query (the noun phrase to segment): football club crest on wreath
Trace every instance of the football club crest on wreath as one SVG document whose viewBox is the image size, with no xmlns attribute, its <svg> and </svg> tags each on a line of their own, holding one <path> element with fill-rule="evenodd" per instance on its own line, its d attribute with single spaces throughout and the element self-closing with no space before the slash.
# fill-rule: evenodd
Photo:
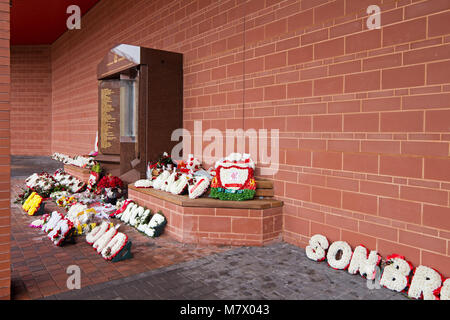
<svg viewBox="0 0 450 320">
<path fill-rule="evenodd" d="M 215 175 L 211 183 L 211 191 L 210 196 L 222 200 L 237 200 L 237 201 L 253 199 L 256 191 L 256 183 L 254 177 L 254 163 L 250 158 L 249 154 L 232 153 L 227 157 L 220 160 L 215 164 Z"/>
</svg>

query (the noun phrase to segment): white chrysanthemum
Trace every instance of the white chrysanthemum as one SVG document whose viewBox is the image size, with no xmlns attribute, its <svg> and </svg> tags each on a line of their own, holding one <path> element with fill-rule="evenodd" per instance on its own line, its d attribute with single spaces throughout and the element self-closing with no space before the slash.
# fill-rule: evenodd
<svg viewBox="0 0 450 320">
<path fill-rule="evenodd" d="M 137 180 L 134 184 L 135 187 L 142 188 L 148 188 L 152 187 L 152 180 L 144 179 L 140 179 L 142 180 Z"/>
<path fill-rule="evenodd" d="M 360 275 L 365 277 L 369 280 L 374 280 L 376 275 L 376 269 L 381 259 L 381 258 L 376 251 L 371 251 L 368 255 L 368 250 L 362 246 L 357 246 L 354 251 L 351 260 L 348 270 L 348 273 L 355 274 L 359 271 Z"/>
<path fill-rule="evenodd" d="M 117 231 L 116 228 L 112 227 L 107 231 L 100 237 L 94 242 L 93 247 L 99 253 L 103 250 L 112 238 L 113 238 Z"/>
<path fill-rule="evenodd" d="M 128 237 L 124 234 L 120 232 L 118 232 L 105 247 L 102 251 L 101 253 L 104 259 L 110 260 L 113 257 L 121 250 L 126 243 L 128 239 Z"/>
<path fill-rule="evenodd" d="M 311 237 L 309 241 L 309 246 L 307 246 L 305 250 L 308 258 L 315 261 L 321 261 L 325 259 L 326 255 L 326 250 L 328 249 L 329 245 L 327 238 L 325 236 L 318 234 L 316 234 Z"/>
<path fill-rule="evenodd" d="M 449 278 L 445 280 L 442 287 L 440 291 L 440 300 L 450 300 L 450 278 Z"/>
<path fill-rule="evenodd" d="M 159 190 L 161 189 L 163 184 L 167 179 L 170 175 L 171 174 L 170 171 L 166 170 L 165 170 L 154 180 L 153 181 L 153 188 Z"/>
<path fill-rule="evenodd" d="M 150 226 L 148 227 L 154 228 L 158 226 L 164 222 L 165 221 L 165 217 L 162 215 L 158 213 L 154 214 L 156 215 L 153 215 L 148 225 Z"/>
<path fill-rule="evenodd" d="M 352 254 L 352 251 L 350 246 L 347 242 L 343 241 L 334 241 L 330 246 L 328 250 L 327 257 L 327 261 L 330 266 L 334 269 L 343 270 L 347 268 L 350 262 Z M 339 260 L 337 259 L 337 255 L 341 250 L 342 254 Z"/>
<path fill-rule="evenodd" d="M 210 184 L 210 182 L 208 179 L 204 178 L 200 178 L 199 180 L 196 180 L 194 184 L 189 186 L 189 197 L 190 199 L 194 199 L 199 197 L 204 194 L 207 190 Z"/>
<path fill-rule="evenodd" d="M 108 223 L 105 221 L 103 221 L 100 225 L 95 227 L 91 232 L 86 235 L 86 242 L 90 244 L 92 244 L 104 234 L 109 228 L 109 223 Z"/>
<path fill-rule="evenodd" d="M 129 223 L 129 221 L 131 214 L 134 209 L 138 207 L 138 205 L 134 203 L 130 203 L 125 210 L 121 217 L 121 220 L 125 223 Z"/>
<path fill-rule="evenodd" d="M 176 171 L 175 171 L 171 173 L 167 179 L 163 182 L 161 186 L 161 190 L 164 191 L 169 192 L 170 189 L 172 185 L 175 181 L 175 178 L 177 175 Z"/>
<path fill-rule="evenodd" d="M 142 206 L 138 206 L 138 208 L 131 214 L 129 222 L 130 225 L 135 227 L 137 225 L 139 217 L 145 212 L 145 210 Z"/>
<path fill-rule="evenodd" d="M 188 186 L 188 176 L 185 174 L 181 174 L 178 179 L 179 180 L 174 181 L 170 187 L 169 193 L 170 192 L 173 194 L 181 194 Z"/>
<path fill-rule="evenodd" d="M 412 269 L 411 265 L 405 260 L 401 256 L 389 257 L 388 256 L 387 261 L 389 264 L 384 267 L 382 276 L 379 284 L 391 290 L 399 292 L 403 291 L 406 287 L 408 283 L 408 277 Z"/>
<path fill-rule="evenodd" d="M 438 298 L 434 293 L 434 291 L 440 288 L 442 283 L 442 279 L 439 273 L 433 269 L 426 266 L 421 265 L 416 268 L 408 292 L 408 296 L 411 298 L 418 299 L 422 297 L 425 300 L 437 300 Z"/>
<path fill-rule="evenodd" d="M 43 225 L 42 229 L 44 232 L 48 232 L 55 228 L 57 224 L 63 217 L 59 212 L 55 211 L 53 211 L 50 218 L 47 223 Z"/>
</svg>

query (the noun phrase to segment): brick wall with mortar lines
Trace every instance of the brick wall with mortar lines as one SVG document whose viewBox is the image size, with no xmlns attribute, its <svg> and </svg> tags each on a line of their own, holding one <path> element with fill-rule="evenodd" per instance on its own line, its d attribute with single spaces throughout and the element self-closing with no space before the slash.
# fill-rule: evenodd
<svg viewBox="0 0 450 320">
<path fill-rule="evenodd" d="M 50 46 L 44 45 L 42 46 L 12 46 L 11 52 L 11 154 L 16 155 L 50 155 L 51 147 L 51 69 Z"/>
<path fill-rule="evenodd" d="M 184 127 L 193 131 L 194 120 L 201 120 L 204 131 L 210 128 L 280 128 L 280 171 L 274 176 L 276 197 L 284 201 L 284 240 L 304 247 L 312 234 L 323 233 L 331 240 L 343 239 L 354 246 L 361 243 L 385 255 L 396 252 L 404 255 L 416 265 L 421 263 L 435 267 L 446 276 L 450 276 L 450 207 L 449 110 L 450 82 L 448 70 L 450 62 L 450 3 L 444 0 L 420 1 L 343 0 L 263 1 L 198 1 L 137 1 L 132 5 L 117 1 L 100 2 L 82 18 L 82 30 L 67 32 L 52 45 L 52 121 L 52 150 L 72 154 L 89 152 L 93 147 L 97 125 L 97 95 L 96 66 L 109 48 L 119 43 L 127 43 L 184 53 Z M 382 7 L 381 30 L 367 30 L 365 9 L 373 3 Z"/>
<path fill-rule="evenodd" d="M 149 208 L 155 213 L 159 210 L 165 215 L 168 221 L 165 231 L 177 240 L 187 243 L 220 244 L 223 245 L 254 245 L 258 246 L 275 241 L 281 241 L 280 237 L 282 232 L 282 207 L 261 210 L 251 209 L 207 208 L 181 207 L 167 201 L 152 197 L 147 196 L 134 190 L 129 190 L 129 198 L 133 200 L 140 205 Z"/>
<path fill-rule="evenodd" d="M 9 1 L 0 0 L 0 300 L 6 299 L 10 299 L 10 279 L 11 275 L 10 270 L 10 155 L 10 132 L 9 130 L 10 114 L 10 46 L 9 42 L 10 38 L 10 12 Z"/>
</svg>

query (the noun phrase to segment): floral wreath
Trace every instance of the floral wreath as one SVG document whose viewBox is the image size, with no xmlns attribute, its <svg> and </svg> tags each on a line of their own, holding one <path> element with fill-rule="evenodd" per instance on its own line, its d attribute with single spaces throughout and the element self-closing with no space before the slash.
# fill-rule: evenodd
<svg viewBox="0 0 450 320">
<path fill-rule="evenodd" d="M 238 153 L 232 153 L 227 157 L 218 161 L 215 165 L 215 175 L 211 183 L 211 190 L 210 197 L 222 200 L 237 200 L 237 201 L 253 199 L 256 192 L 256 183 L 254 177 L 254 164 L 249 154 L 242 155 Z"/>
<path fill-rule="evenodd" d="M 118 232 L 108 243 L 105 247 L 101 252 L 102 257 L 106 260 L 111 260 L 124 248 L 128 241 L 128 236 L 123 233 L 119 232 Z"/>
</svg>

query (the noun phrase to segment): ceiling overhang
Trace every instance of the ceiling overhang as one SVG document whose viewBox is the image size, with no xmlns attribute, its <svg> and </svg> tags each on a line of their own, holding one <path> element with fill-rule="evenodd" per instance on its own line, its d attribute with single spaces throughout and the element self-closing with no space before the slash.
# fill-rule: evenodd
<svg viewBox="0 0 450 320">
<path fill-rule="evenodd" d="M 77 5 L 80 9 L 81 17 L 100 0 L 11 0 L 11 45 L 36 45 L 51 44 L 65 32 L 68 31 L 67 21 L 73 12 L 67 13 L 67 8 L 72 5 Z M 81 18 L 81 28 L 83 27 Z"/>
</svg>

